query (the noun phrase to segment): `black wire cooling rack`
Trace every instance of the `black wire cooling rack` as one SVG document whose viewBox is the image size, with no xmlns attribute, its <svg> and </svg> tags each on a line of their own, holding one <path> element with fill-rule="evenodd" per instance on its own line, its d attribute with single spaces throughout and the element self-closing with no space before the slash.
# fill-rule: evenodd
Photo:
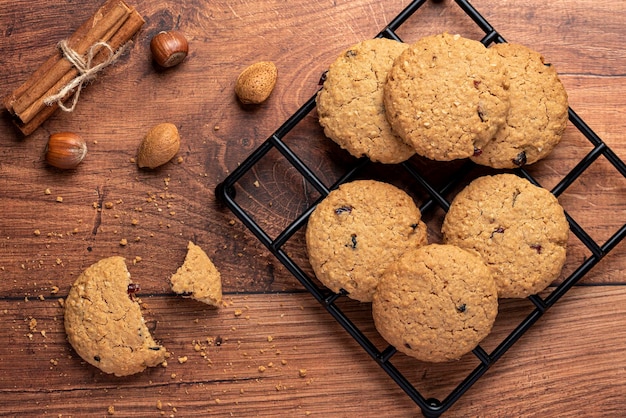
<svg viewBox="0 0 626 418">
<path fill-rule="evenodd" d="M 217 187 L 216 192 L 219 198 L 311 294 L 418 406 L 425 417 L 438 417 L 448 409 L 501 357 L 575 284 L 607 255 L 626 236 L 626 223 L 620 227 L 601 245 L 566 212 L 571 231 L 591 253 L 546 297 L 535 295 L 528 297 L 532 310 L 490 353 L 480 345 L 472 351 L 479 363 L 444 399 L 426 398 L 398 369 L 392 361 L 397 351 L 392 345 L 380 350 L 351 320 L 338 304 L 339 299 L 345 297 L 345 293 L 334 293 L 320 285 L 291 257 L 285 247 L 288 241 L 306 225 L 309 216 L 319 201 L 341 184 L 363 174 L 371 162 L 364 158 L 358 160 L 352 159 L 335 181 L 328 187 L 316 172 L 283 139 L 298 126 L 315 107 L 314 95 L 269 137 Z M 244 176 L 255 169 L 274 150 L 291 166 L 295 168 L 306 184 L 313 187 L 320 196 L 292 219 L 287 227 L 277 233 L 270 232 L 254 219 L 256 215 L 237 201 L 237 186 Z M 397 165 L 415 186 L 424 191 L 426 198 L 420 206 L 423 215 L 438 208 L 448 211 L 449 201 L 445 196 L 474 170 L 479 169 L 472 163 L 467 163 L 446 174 L 446 181 L 435 184 L 419 165 L 410 161 Z M 570 107 L 568 120 L 590 143 L 592 149 L 550 190 L 557 198 L 571 185 L 602 155 L 622 176 L 626 178 L 626 165 L 592 130 Z M 454 0 L 485 34 L 481 41 L 485 45 L 506 41 L 480 14 L 467 0 Z M 416 0 L 406 7 L 378 36 L 401 40 L 395 32 L 428 0 Z M 514 171 L 519 175 L 538 185 L 538 181 L 524 167 Z"/>
</svg>

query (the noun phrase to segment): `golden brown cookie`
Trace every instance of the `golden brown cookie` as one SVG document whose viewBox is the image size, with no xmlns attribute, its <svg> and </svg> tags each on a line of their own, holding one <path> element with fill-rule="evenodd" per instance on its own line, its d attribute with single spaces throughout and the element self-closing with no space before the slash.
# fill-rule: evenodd
<svg viewBox="0 0 626 418">
<path fill-rule="evenodd" d="M 491 140 L 497 131 L 505 122 L 509 106 L 508 80 L 501 58 L 496 52 L 483 46 L 480 42 L 445 33 L 437 35 L 425 37 L 410 45 L 394 62 L 384 87 L 384 104 L 387 118 L 395 132 L 420 155 L 435 160 L 445 161 L 469 157 Z"/>
<path fill-rule="evenodd" d="M 481 177 L 473 181 L 454 198 L 444 220 L 442 228 L 444 242 L 477 252 L 482 256 L 492 271 L 497 285 L 499 296 L 505 298 L 525 297 L 542 291 L 558 277 L 566 259 L 566 246 L 569 230 L 569 224 L 557 199 L 547 190 L 532 184 L 527 180 L 512 174 L 497 174 L 499 175 Z"/>
<path fill-rule="evenodd" d="M 146 368 L 161 364 L 168 355 L 165 349 L 154 341 L 144 321 L 139 304 L 133 299 L 135 288 L 131 282 L 123 257 L 114 256 L 100 260 L 83 271 L 72 286 L 65 302 L 65 312 L 64 323 L 68 339 L 75 350 L 84 360 L 105 372 L 121 376 L 131 375 L 142 371 Z"/>
<path fill-rule="evenodd" d="M 395 262 L 404 251 L 424 245 L 427 239 L 426 225 L 421 221 L 421 214 L 411 197 L 403 191 L 393 185 L 373 180 L 357 180 L 340 186 L 321 201 L 310 216 L 306 231 L 306 242 L 310 263 L 318 279 L 327 287 L 337 293 L 343 288 L 351 298 L 364 302 L 369 302 L 381 276 L 387 267 Z"/>
<path fill-rule="evenodd" d="M 188 294 L 192 298 L 202 302 L 219 308 L 222 303 L 222 290 L 221 275 L 206 253 L 198 246 L 189 241 L 188 246 L 188 251 L 184 262 L 170 278 L 171 286 L 173 291 L 179 294 Z"/>
<path fill-rule="evenodd" d="M 394 60 L 408 45 L 386 38 L 377 38 L 364 41 L 352 46 L 342 53 L 330 66 L 323 85 L 316 98 L 319 121 L 328 137 L 357 158 L 367 156 L 373 161 L 385 163 L 398 163 L 406 160 L 414 154 L 413 149 L 401 141 L 392 130 L 386 118 L 383 106 L 383 84 Z"/>
<path fill-rule="evenodd" d="M 474 349 L 490 332 L 498 312 L 498 299 L 496 286 L 490 271 L 479 256 L 451 245 L 432 244 L 408 251 L 385 272 L 373 297 L 372 308 L 375 325 L 380 334 L 399 351 L 426 362 L 442 362 L 457 359 Z"/>
<path fill-rule="evenodd" d="M 494 138 L 481 148 L 472 158 L 474 162 L 495 168 L 514 168 L 533 163 L 547 156 L 560 141 L 568 120 L 568 97 L 554 67 L 544 64 L 544 58 L 538 53 L 522 45 L 509 43 L 495 44 L 490 49 L 494 50 L 502 57 L 509 78 L 510 106 L 505 123 L 496 134 Z"/>
</svg>

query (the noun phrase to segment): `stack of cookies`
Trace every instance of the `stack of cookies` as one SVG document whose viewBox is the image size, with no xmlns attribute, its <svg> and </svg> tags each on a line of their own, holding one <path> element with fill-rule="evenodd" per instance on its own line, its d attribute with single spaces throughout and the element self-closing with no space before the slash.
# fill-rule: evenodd
<svg viewBox="0 0 626 418">
<path fill-rule="evenodd" d="M 507 173 L 481 177 L 473 181 L 455 197 L 442 224 L 443 243 L 429 243 L 419 209 L 405 192 L 389 184 L 371 180 L 361 180 L 343 184 L 327 196 L 312 213 L 306 231 L 307 250 L 314 273 L 324 286 L 362 302 L 371 302 L 375 328 L 396 349 L 422 361 L 435 362 L 454 360 L 473 350 L 489 334 L 496 319 L 499 298 L 524 298 L 542 291 L 558 277 L 565 261 L 569 224 L 556 198 L 548 191 L 516 175 Z M 468 158 L 481 165 L 499 169 L 511 169 L 533 163 L 547 156 L 559 142 L 568 120 L 567 95 L 553 67 L 544 64 L 543 56 L 522 45 L 503 43 L 488 48 L 479 42 L 446 33 L 423 38 L 410 45 L 383 38 L 364 41 L 349 48 L 332 63 L 316 99 L 319 119 L 326 135 L 354 156 L 388 164 L 404 162 L 416 154 L 438 162 Z"/>
<path fill-rule="evenodd" d="M 540 54 L 522 45 L 509 43 L 497 44 L 489 48 L 477 41 L 446 33 L 422 38 L 410 45 L 383 38 L 367 40 L 348 48 L 330 66 L 323 86 L 316 98 L 319 120 L 326 135 L 355 157 L 365 156 L 380 163 L 399 163 L 409 158 L 415 153 L 433 160 L 442 161 L 470 158 L 477 163 L 495 168 L 514 168 L 533 163 L 547 156 L 559 142 L 568 120 L 568 102 L 565 90 L 554 68 L 546 64 Z"/>
</svg>

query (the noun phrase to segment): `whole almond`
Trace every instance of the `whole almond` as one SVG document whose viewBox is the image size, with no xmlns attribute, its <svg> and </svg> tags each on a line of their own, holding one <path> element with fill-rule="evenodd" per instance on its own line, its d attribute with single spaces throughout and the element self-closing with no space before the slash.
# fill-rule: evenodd
<svg viewBox="0 0 626 418">
<path fill-rule="evenodd" d="M 274 63 L 269 61 L 262 61 L 251 65 L 242 71 L 238 77 L 236 82 L 235 89 L 236 95 L 243 104 L 259 104 L 263 102 L 269 97 L 275 86 L 277 79 L 277 69 Z"/>
<path fill-rule="evenodd" d="M 162 123 L 156 125 L 147 132 L 139 146 L 137 158 L 137 163 L 140 168 L 148 168 L 152 169 L 160 166 L 171 160 L 179 150 L 180 146 L 180 137 L 177 129 L 175 125 L 171 123 Z"/>
</svg>

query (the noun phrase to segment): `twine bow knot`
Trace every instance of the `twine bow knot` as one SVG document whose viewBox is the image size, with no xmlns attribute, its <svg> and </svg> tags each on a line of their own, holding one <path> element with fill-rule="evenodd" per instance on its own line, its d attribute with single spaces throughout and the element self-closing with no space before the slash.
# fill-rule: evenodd
<svg viewBox="0 0 626 418">
<path fill-rule="evenodd" d="M 62 52 L 65 58 L 78 70 L 79 74 L 74 78 L 57 93 L 46 98 L 43 102 L 49 106 L 55 103 L 63 110 L 67 112 L 72 112 L 76 107 L 83 85 L 87 82 L 95 78 L 97 73 L 109 65 L 115 62 L 124 51 L 127 44 L 115 51 L 105 42 L 97 42 L 92 45 L 84 56 L 78 53 L 69 46 L 67 40 L 61 40 L 57 46 Z M 95 55 L 99 52 L 101 48 L 105 48 L 108 54 L 104 61 L 98 64 L 92 66 Z M 76 88 L 71 105 L 68 107 L 63 102 L 63 98 Z"/>
</svg>

